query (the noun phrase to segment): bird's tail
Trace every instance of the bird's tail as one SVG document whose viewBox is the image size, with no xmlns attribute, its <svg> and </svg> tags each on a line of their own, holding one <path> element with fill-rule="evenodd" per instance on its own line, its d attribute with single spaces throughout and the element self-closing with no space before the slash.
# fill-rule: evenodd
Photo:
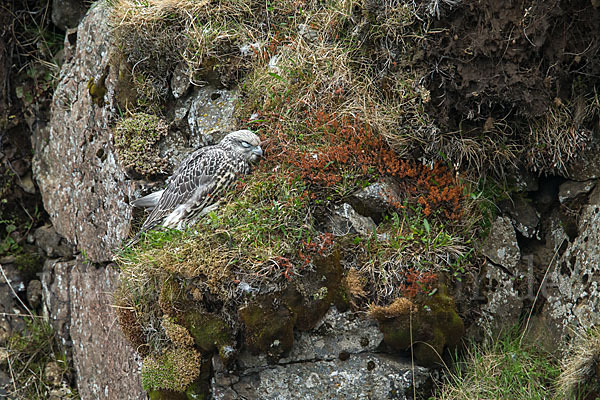
<svg viewBox="0 0 600 400">
<path fill-rule="evenodd" d="M 164 191 L 165 190 L 161 190 L 147 195 L 133 201 L 130 203 L 135 207 L 144 208 L 148 210 L 148 211 L 152 211 L 156 206 Z"/>
</svg>

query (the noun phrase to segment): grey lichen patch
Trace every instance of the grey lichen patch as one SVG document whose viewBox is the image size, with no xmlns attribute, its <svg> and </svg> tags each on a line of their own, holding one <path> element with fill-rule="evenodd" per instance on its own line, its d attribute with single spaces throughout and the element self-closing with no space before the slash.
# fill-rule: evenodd
<svg viewBox="0 0 600 400">
<path fill-rule="evenodd" d="M 165 121 L 157 116 L 144 113 L 136 113 L 119 121 L 113 132 L 113 137 L 114 143 L 120 162 L 130 175 L 151 176 L 165 174 L 168 162 L 160 157 L 158 144 L 162 138 L 166 136 L 168 132 L 168 126 Z"/>
</svg>

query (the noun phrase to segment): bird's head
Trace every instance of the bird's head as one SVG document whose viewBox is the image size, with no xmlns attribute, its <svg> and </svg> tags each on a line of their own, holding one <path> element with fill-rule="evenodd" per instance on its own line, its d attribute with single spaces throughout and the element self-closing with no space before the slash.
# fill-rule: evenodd
<svg viewBox="0 0 600 400">
<path fill-rule="evenodd" d="M 257 135 L 248 130 L 240 130 L 228 134 L 221 140 L 220 145 L 225 148 L 236 153 L 242 158 L 251 163 L 256 162 L 259 158 L 263 156 L 263 152 L 260 146 L 260 140 Z"/>
</svg>

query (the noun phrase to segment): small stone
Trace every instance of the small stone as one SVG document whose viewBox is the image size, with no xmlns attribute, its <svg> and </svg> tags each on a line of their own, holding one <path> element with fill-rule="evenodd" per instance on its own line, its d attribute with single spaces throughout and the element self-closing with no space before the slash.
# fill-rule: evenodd
<svg viewBox="0 0 600 400">
<path fill-rule="evenodd" d="M 369 217 L 365 217 L 358 214 L 350 204 L 345 203 L 340 206 L 336 207 L 330 217 L 329 226 L 331 232 L 336 236 L 341 236 L 351 234 L 357 234 L 367 236 L 372 234 L 376 228 L 374 221 Z"/>
<path fill-rule="evenodd" d="M 12 331 L 9 321 L 4 318 L 0 318 L 0 344 L 3 344 L 7 342 L 11 335 Z"/>
<path fill-rule="evenodd" d="M 6 365 L 10 355 L 9 351 L 5 348 L 0 348 L 0 366 L 4 366 Z"/>
<path fill-rule="evenodd" d="M 67 400 L 73 398 L 72 392 L 70 388 L 68 387 L 63 383 L 63 386 L 50 390 L 48 400 Z"/>
<path fill-rule="evenodd" d="M 37 246 L 42 249 L 47 257 L 69 257 L 73 255 L 73 247 L 61 236 L 56 232 L 53 226 L 49 225 L 45 225 L 35 230 L 33 235 L 34 241 Z"/>
<path fill-rule="evenodd" d="M 299 36 L 310 42 L 315 42 L 318 38 L 318 31 L 305 24 L 299 24 L 298 27 L 298 32 Z"/>
<path fill-rule="evenodd" d="M 31 194 L 35 194 L 36 192 L 35 185 L 33 181 L 31 173 L 29 172 L 28 174 L 21 178 L 17 179 L 17 184 L 27 193 Z"/>
<path fill-rule="evenodd" d="M 504 202 L 500 205 L 501 209 L 505 210 L 511 218 L 511 219 L 516 230 L 518 231 L 524 236 L 528 238 L 535 238 L 539 239 L 540 214 L 526 199 L 518 195 L 512 199 Z"/>
<path fill-rule="evenodd" d="M 66 30 L 69 28 L 75 28 L 85 13 L 87 8 L 83 0 L 53 0 L 51 17 L 54 24 L 62 30 Z"/>
<path fill-rule="evenodd" d="M 33 309 L 37 308 L 41 305 L 42 295 L 42 286 L 41 281 L 37 280 L 33 280 L 28 283 L 27 289 L 27 299 L 30 305 Z"/>
<path fill-rule="evenodd" d="M 0 264 L 5 266 L 5 265 L 14 263 L 16 260 L 16 256 L 12 255 L 5 255 L 7 256 L 0 257 Z"/>
<path fill-rule="evenodd" d="M 561 184 L 559 188 L 558 198 L 560 203 L 562 204 L 570 200 L 575 198 L 580 195 L 588 193 L 596 186 L 596 181 L 592 180 L 582 182 L 574 181 L 567 181 Z"/>
<path fill-rule="evenodd" d="M 360 213 L 367 216 L 376 217 L 377 215 L 395 207 L 402 203 L 402 199 L 397 189 L 393 184 L 383 181 L 371 185 L 354 194 L 351 199 L 352 206 Z"/>
<path fill-rule="evenodd" d="M 56 248 L 58 248 L 60 241 L 60 237 L 51 225 L 45 225 L 35 230 L 34 234 L 34 238 L 37 246 L 41 248 L 48 257 L 52 257 L 56 256 Z"/>
<path fill-rule="evenodd" d="M 188 72 L 187 66 L 183 61 L 176 66 L 171 81 L 171 89 L 173 96 L 177 99 L 181 97 L 186 94 L 189 89 L 191 84 Z"/>
<path fill-rule="evenodd" d="M 346 351 L 341 351 L 338 356 L 338 357 L 341 361 L 345 361 L 349 359 L 351 354 Z"/>
<path fill-rule="evenodd" d="M 520 260 L 520 249 L 517 240 L 515 231 L 509 217 L 498 217 L 493 223 L 488 237 L 481 250 L 484 255 L 492 262 L 502 266 L 512 271 L 516 268 Z"/>
</svg>

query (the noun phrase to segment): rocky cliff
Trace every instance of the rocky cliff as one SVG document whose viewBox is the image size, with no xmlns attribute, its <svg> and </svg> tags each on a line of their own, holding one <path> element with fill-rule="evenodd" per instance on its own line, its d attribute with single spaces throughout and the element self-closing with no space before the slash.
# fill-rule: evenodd
<svg viewBox="0 0 600 400">
<path fill-rule="evenodd" d="M 600 104 L 596 95 L 598 58 L 597 5 L 593 2 L 497 5 L 493 2 L 443 2 L 333 1 L 324 5 L 283 1 L 270 8 L 251 0 L 235 7 L 229 2 L 180 2 L 101 1 L 92 5 L 76 28 L 65 35 L 64 57 L 46 120 L 29 124 L 34 159 L 17 169 L 21 190 L 40 194 L 50 227 L 37 222 L 28 241 L 42 268 L 37 295 L 8 248 L 0 260 L 16 293 L 28 293 L 22 305 L 6 293 L 7 314 L 26 305 L 45 312 L 73 366 L 79 395 L 87 399 L 156 398 L 319 398 L 326 397 L 411 398 L 413 392 L 427 393 L 436 366 L 445 362 L 464 337 L 479 338 L 521 324 L 530 336 L 554 351 L 567 343 L 571 335 L 597 326 L 599 170 L 597 156 Z M 132 200 L 158 188 L 188 152 L 219 140 L 228 130 L 250 127 L 263 138 L 266 156 L 254 173 L 227 196 L 228 202 L 190 232 L 150 233 L 136 249 L 122 249 L 143 216 L 129 204 Z M 54 25 L 69 29 L 76 22 L 56 0 L 52 14 Z M 27 157 L 8 151 L 13 140 L 2 138 L 5 166 Z M 6 337 L 23 326 L 19 318 L 4 318 Z"/>
</svg>

